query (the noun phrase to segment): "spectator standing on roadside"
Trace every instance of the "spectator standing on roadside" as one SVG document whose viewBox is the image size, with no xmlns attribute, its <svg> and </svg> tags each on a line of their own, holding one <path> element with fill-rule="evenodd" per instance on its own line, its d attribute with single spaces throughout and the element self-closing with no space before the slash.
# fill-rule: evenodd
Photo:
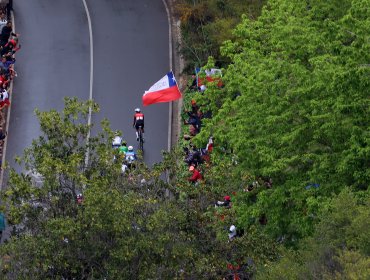
<svg viewBox="0 0 370 280">
<path fill-rule="evenodd" d="M 19 38 L 15 37 L 11 39 L 5 44 L 1 51 L 1 55 L 11 56 L 20 49 L 20 46 L 16 46 L 18 45 L 18 39 Z"/>
<path fill-rule="evenodd" d="M 232 241 L 237 235 L 237 230 L 235 225 L 231 225 L 229 229 L 229 233 L 228 236 L 230 241 Z"/>
<path fill-rule="evenodd" d="M 231 200 L 230 196 L 224 196 L 224 201 L 217 201 L 215 204 L 216 207 L 223 207 L 230 208 L 231 206 Z"/>
<path fill-rule="evenodd" d="M 0 72 L 1 73 L 0 76 L 0 88 L 6 89 L 6 87 L 7 89 L 10 82 L 9 78 L 7 76 L 4 72 Z"/>
<path fill-rule="evenodd" d="M 0 30 L 5 26 L 7 22 L 7 18 L 5 12 L 2 10 L 0 10 Z"/>
<path fill-rule="evenodd" d="M 0 65 L 0 70 L 1 70 L 3 74 L 9 74 L 10 72 L 10 66 L 16 61 L 12 60 L 7 60 L 7 58 L 4 54 L 1 58 Z"/>
<path fill-rule="evenodd" d="M 7 15 L 8 19 L 10 19 L 11 11 L 13 11 L 13 0 L 8 0 L 7 7 L 6 5 Z"/>
<path fill-rule="evenodd" d="M 192 175 L 189 179 L 188 177 L 188 181 L 192 182 L 193 183 L 197 183 L 202 180 L 202 176 L 200 172 L 193 166 L 193 165 L 189 167 L 189 171 L 192 172 Z"/>
<path fill-rule="evenodd" d="M 13 33 L 12 25 L 11 21 L 8 21 L 6 25 L 2 28 L 0 35 L 0 44 L 1 46 L 5 46 L 7 43 L 11 35 L 17 37 L 17 34 Z"/>
<path fill-rule="evenodd" d="M 195 100 L 193 98 L 191 101 L 191 111 L 193 114 L 197 114 L 198 110 L 199 110 L 199 106 L 197 105 Z"/>
<path fill-rule="evenodd" d="M 206 147 L 207 152 L 210 153 L 213 151 L 213 138 L 214 137 L 210 136 Z"/>
<path fill-rule="evenodd" d="M 1 110 L 4 106 L 8 106 L 10 105 L 9 96 L 8 92 L 4 89 L 0 89 L 3 91 L 0 94 L 0 108 Z"/>
<path fill-rule="evenodd" d="M 0 130 L 0 144 L 1 142 L 2 141 L 6 138 L 7 134 L 7 132 L 3 132 L 3 130 Z"/>
</svg>

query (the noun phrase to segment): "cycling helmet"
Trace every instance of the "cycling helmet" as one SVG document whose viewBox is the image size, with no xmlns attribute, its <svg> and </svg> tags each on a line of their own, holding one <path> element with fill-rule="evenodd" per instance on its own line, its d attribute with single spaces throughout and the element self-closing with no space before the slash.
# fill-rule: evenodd
<svg viewBox="0 0 370 280">
<path fill-rule="evenodd" d="M 135 111 L 135 112 L 139 113 L 141 111 L 140 108 L 136 108 Z"/>
<path fill-rule="evenodd" d="M 129 146 L 128 149 L 128 151 L 133 151 L 133 146 Z"/>
</svg>

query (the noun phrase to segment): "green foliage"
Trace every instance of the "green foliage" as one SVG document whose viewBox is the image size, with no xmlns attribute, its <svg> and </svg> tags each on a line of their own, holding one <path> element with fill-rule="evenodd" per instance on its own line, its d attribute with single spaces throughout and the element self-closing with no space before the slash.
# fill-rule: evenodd
<svg viewBox="0 0 370 280">
<path fill-rule="evenodd" d="M 13 170 L 6 190 L 3 194 L 10 222 L 15 226 L 12 238 L 0 248 L 1 260 L 1 279 L 188 279 L 214 278 L 228 274 L 227 263 L 235 259 L 243 262 L 252 257 L 258 264 L 275 257 L 274 244 L 266 240 L 263 247 L 259 247 L 259 240 L 265 237 L 259 232 L 250 232 L 244 239 L 234 243 L 227 243 L 228 226 L 207 211 L 214 202 L 210 188 L 206 186 L 195 188 L 180 177 L 176 178 L 178 172 L 184 169 L 184 165 L 176 164 L 176 151 L 164 154 L 163 162 L 149 170 L 141 163 L 127 175 L 120 174 L 120 162 L 112 160 L 115 152 L 111 147 L 112 132 L 107 121 L 102 122 L 103 131 L 87 139 L 88 126 L 86 119 L 90 105 L 93 112 L 98 112 L 98 106 L 92 102 L 81 102 L 74 98 L 66 98 L 64 111 L 35 112 L 39 118 L 42 134 L 25 152 L 22 162 L 30 172 L 18 174 Z M 170 185 L 162 180 L 161 176 L 165 171 L 172 180 Z M 77 204 L 76 193 L 83 193 L 83 204 Z"/>
<path fill-rule="evenodd" d="M 219 161 L 236 162 L 236 166 L 229 166 L 224 173 L 218 173 L 221 179 L 214 188 L 227 190 L 231 184 L 235 191 L 241 191 L 261 175 L 273 178 L 273 188 L 267 189 L 261 184 L 251 192 L 238 195 L 235 205 L 238 222 L 246 228 L 258 223 L 259 217 L 265 214 L 268 221 L 263 230 L 272 238 L 294 245 L 300 238 L 311 235 L 320 208 L 327 204 L 330 197 L 348 186 L 354 191 L 366 190 L 370 178 L 369 167 L 369 105 L 368 94 L 370 70 L 368 63 L 370 58 L 368 30 L 370 26 L 369 1 L 311 1 L 308 7 L 306 1 L 282 1 L 276 0 L 268 3 L 258 20 L 253 21 L 246 17 L 234 31 L 235 40 L 225 42 L 221 50 L 222 54 L 232 60 L 224 75 L 225 89 L 211 88 L 195 99 L 212 110 L 213 118 L 204 122 L 204 128 L 194 141 L 199 143 L 214 134 L 216 147 L 212 159 L 215 164 L 209 174 L 221 169 L 217 165 Z M 309 188 L 315 182 L 319 187 Z M 338 2 L 342 3 L 339 10 Z"/>
<path fill-rule="evenodd" d="M 369 121 L 370 49 L 369 41 L 370 19 L 369 0 L 312 1 L 270 0 L 257 20 L 246 15 L 228 38 L 227 31 L 250 6 L 239 0 L 185 1 L 180 3 L 185 47 L 195 62 L 210 68 L 220 63 L 220 52 L 230 63 L 224 70 L 222 89 L 209 82 L 205 93 L 187 93 L 185 102 L 195 99 L 203 111 L 211 111 L 213 118 L 204 120 L 201 133 L 189 141 L 198 147 L 204 147 L 209 136 L 213 134 L 215 145 L 210 162 L 201 166 L 205 181 L 196 186 L 187 182 L 188 172 L 181 160 L 181 148 L 163 154 L 163 162 L 149 169 L 142 163 L 127 176 L 122 176 L 119 162 L 112 161 L 114 154 L 110 146 L 113 135 L 107 120 L 102 123 L 103 131 L 88 140 L 87 114 L 90 106 L 94 113 L 99 112 L 96 104 L 67 98 L 64 111 L 36 112 L 43 133 L 26 151 L 22 159 L 28 174 L 17 174 L 12 170 L 8 188 L 3 195 L 6 200 L 7 215 L 13 224 L 17 224 L 19 233 L 0 249 L 3 279 L 217 279 L 231 274 L 226 264 L 242 264 L 241 276 L 248 280 L 257 268 L 257 279 L 365 279 L 369 277 L 369 190 Z M 214 202 L 225 195 L 231 195 L 232 209 L 214 209 Z M 226 233 L 231 224 L 244 231 L 243 235 L 230 242 Z M 84 205 L 78 205 L 74 199 L 78 191 L 84 194 Z M 162 181 L 165 172 L 171 183 Z M 219 54 L 218 45 L 225 40 Z M 189 144 L 181 140 L 181 146 Z M 257 5 L 262 1 L 251 1 Z"/>
<path fill-rule="evenodd" d="M 221 56 L 219 49 L 222 43 L 226 40 L 234 37 L 231 31 L 240 20 L 242 14 L 246 14 L 251 18 L 255 18 L 259 15 L 263 5 L 267 1 L 261 0 L 251 0 L 247 1 L 235 0 L 203 0 L 197 1 L 181 0 L 176 3 L 176 11 L 181 21 L 181 27 L 182 43 L 180 51 L 185 58 L 187 65 L 185 71 L 192 72 L 195 66 L 202 66 L 206 63 L 209 56 L 214 56 L 218 65 L 227 65 L 230 61 L 226 58 Z"/>
<path fill-rule="evenodd" d="M 368 218 L 370 214 L 369 207 L 369 197 L 364 205 L 350 192 L 345 189 L 336 197 L 331 200 L 329 205 L 319 214 L 319 222 L 312 237 L 304 239 L 300 242 L 299 250 L 297 252 L 285 250 L 282 255 L 283 257 L 275 264 L 272 263 L 259 272 L 257 279 L 364 279 L 368 279 L 370 275 L 370 264 L 368 234 L 370 228 L 370 224 Z"/>
</svg>

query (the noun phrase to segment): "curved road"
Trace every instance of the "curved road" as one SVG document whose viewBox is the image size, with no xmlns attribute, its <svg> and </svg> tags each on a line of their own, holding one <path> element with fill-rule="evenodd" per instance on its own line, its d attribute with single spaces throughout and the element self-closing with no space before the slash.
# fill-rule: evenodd
<svg viewBox="0 0 370 280">
<path fill-rule="evenodd" d="M 94 47 L 94 76 L 93 95 L 95 100 L 100 104 L 101 112 L 97 117 L 93 119 L 93 123 L 98 124 L 103 117 L 110 120 L 112 129 L 123 131 L 123 135 L 129 145 L 137 146 L 136 141 L 135 131 L 132 127 L 134 109 L 139 106 L 145 114 L 145 129 L 144 160 L 148 165 L 161 160 L 161 150 L 167 150 L 168 132 L 168 103 L 158 104 L 143 108 L 141 99 L 143 92 L 166 74 L 169 70 L 168 24 L 166 12 L 162 0 L 89 0 L 88 4 L 92 20 Z"/>
<path fill-rule="evenodd" d="M 17 61 L 16 68 L 19 76 L 15 80 L 6 156 L 6 160 L 20 172 L 21 168 L 14 165 L 14 155 L 21 155 L 23 151 L 40 132 L 37 120 L 33 112 L 35 108 L 46 110 L 63 108 L 63 96 L 75 96 L 85 100 L 89 98 L 90 51 L 87 19 L 82 0 L 16 0 L 14 4 L 16 32 L 21 34 L 22 49 L 17 53 Z M 169 69 L 168 25 L 166 12 L 162 0 L 87 0 L 91 17 L 94 43 L 94 69 L 93 98 L 100 104 L 101 112 L 92 119 L 93 123 L 98 124 L 102 118 L 109 118 L 113 130 L 122 130 L 129 145 L 136 142 L 132 126 L 133 109 L 141 106 L 141 94 L 163 76 Z M 168 121 L 168 104 L 160 104 L 142 108 L 146 118 L 146 138 L 144 160 L 150 165 L 161 160 L 161 150 L 167 149 Z M 95 124 L 95 131 L 100 126 Z"/>
</svg>

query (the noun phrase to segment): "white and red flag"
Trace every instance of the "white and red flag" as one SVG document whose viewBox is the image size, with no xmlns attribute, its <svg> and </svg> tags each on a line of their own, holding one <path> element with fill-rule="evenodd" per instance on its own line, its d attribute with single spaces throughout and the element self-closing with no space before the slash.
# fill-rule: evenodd
<svg viewBox="0 0 370 280">
<path fill-rule="evenodd" d="M 172 71 L 168 73 L 161 79 L 152 86 L 151 86 L 149 90 L 145 92 L 142 98 L 144 107 L 146 106 L 157 103 L 173 101 L 182 98 L 181 92 L 179 91 L 175 77 Z"/>
</svg>

